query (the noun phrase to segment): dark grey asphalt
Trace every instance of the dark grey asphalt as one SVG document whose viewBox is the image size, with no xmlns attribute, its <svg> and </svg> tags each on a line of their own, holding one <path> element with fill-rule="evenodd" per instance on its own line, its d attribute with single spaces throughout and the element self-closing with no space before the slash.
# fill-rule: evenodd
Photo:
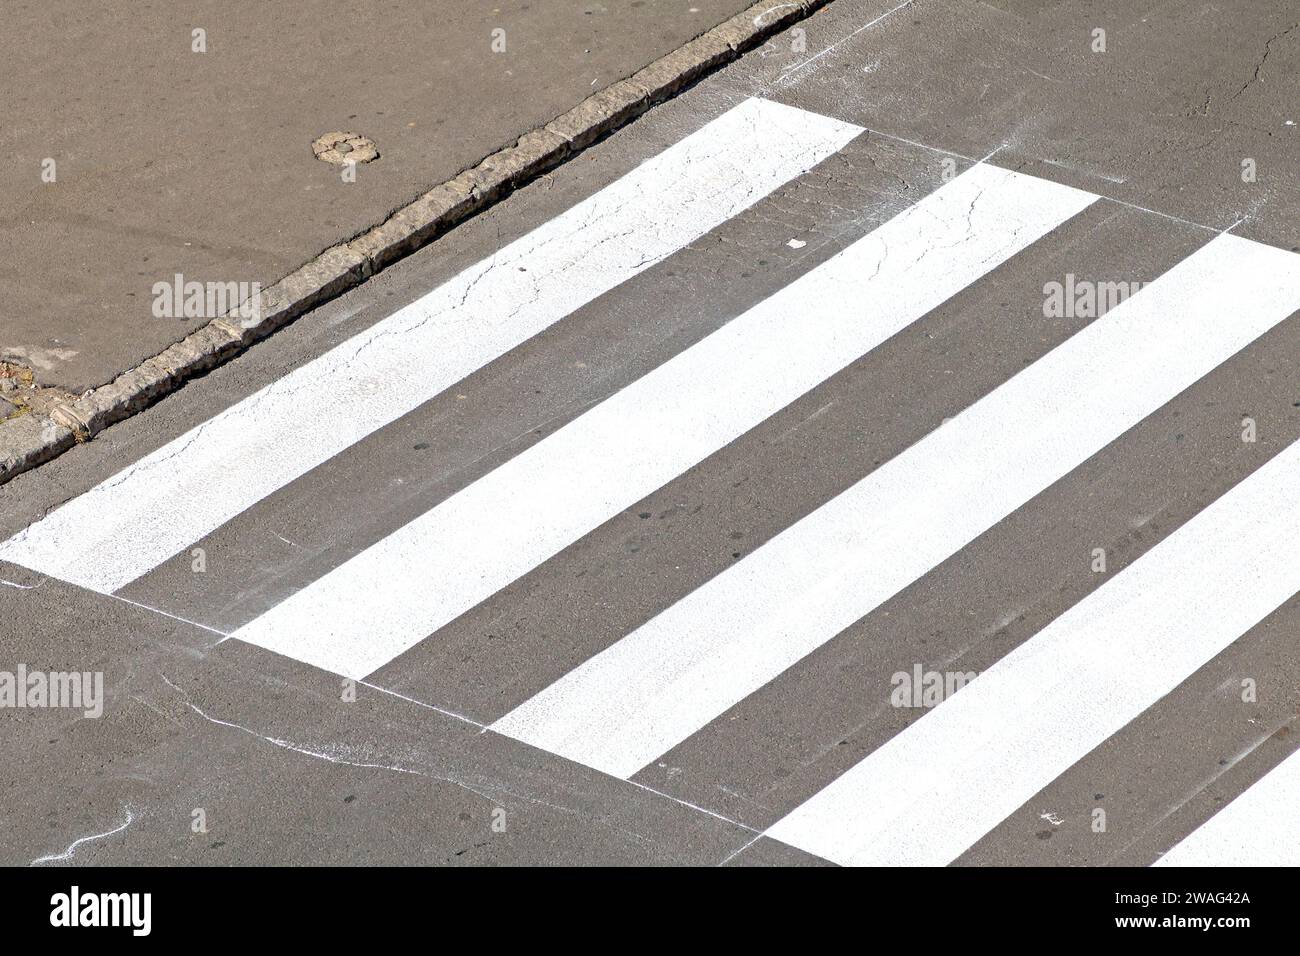
<svg viewBox="0 0 1300 956">
<path fill-rule="evenodd" d="M 806 53 L 783 36 L 475 220 L 138 417 L 0 489 L 0 534 L 6 536 L 284 373 L 336 345 L 600 188 L 749 95 L 760 95 L 870 129 L 822 166 L 242 514 L 203 540 L 209 571 L 193 575 L 184 553 L 108 598 L 0 562 L 3 661 L 104 671 L 110 695 L 103 719 L 0 710 L 0 766 L 24 769 L 0 777 L 0 863 L 23 863 L 76 846 L 67 863 L 546 863 L 787 865 L 824 862 L 758 834 L 916 719 L 887 705 L 888 676 L 915 663 L 981 672 L 1103 583 L 1088 565 L 1091 547 L 1106 548 L 1114 575 L 1300 436 L 1300 325 L 1293 315 L 984 535 L 626 782 L 493 734 L 485 726 L 797 521 L 1077 332 L 1088 319 L 1044 319 L 1042 285 L 1064 275 L 1146 282 L 1224 230 L 1288 249 L 1300 248 L 1300 105 L 1300 33 L 1289 3 L 1258 0 L 1223 8 L 1171 2 L 986 3 L 838 1 L 808 23 Z M 997 149 L 996 164 L 1109 196 L 731 444 L 371 675 L 353 704 L 341 700 L 341 678 L 221 636 L 260 614 L 784 286 L 940 185 L 945 154 L 979 159 Z M 978 841 L 957 864 L 1149 864 L 1300 746 L 1300 601 L 1294 598 Z M 1259 702 L 1245 706 L 1233 690 L 1245 676 L 1260 680 Z M 1260 440 L 1242 443 L 1240 420 L 1256 418 Z M 1106 807 L 1109 829 L 1092 833 L 1089 812 Z M 1107 53 L 1089 51 L 1093 28 L 1107 30 Z M 1258 181 L 1241 182 L 1242 159 L 1256 160 Z M 190 830 L 200 807 L 209 832 Z"/>
</svg>

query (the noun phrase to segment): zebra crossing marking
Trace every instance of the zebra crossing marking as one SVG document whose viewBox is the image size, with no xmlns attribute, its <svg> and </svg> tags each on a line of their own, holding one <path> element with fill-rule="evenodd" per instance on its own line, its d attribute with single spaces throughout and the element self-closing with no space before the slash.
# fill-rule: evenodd
<svg viewBox="0 0 1300 956">
<path fill-rule="evenodd" d="M 835 153 L 861 132 L 861 127 L 770 101 L 750 98 L 589 197 L 399 311 L 161 447 L 0 545 L 0 558 L 104 594 L 117 591 L 266 497 L 591 301 L 673 254 Z"/>
<path fill-rule="evenodd" d="M 1294 867 L 1300 865 L 1300 750 L 1281 762 L 1155 862 L 1153 866 L 1261 866 Z"/>
<path fill-rule="evenodd" d="M 1297 256 L 1223 234 L 1104 317 L 765 546 L 493 723 L 490 729 L 626 779 L 957 550 L 1300 307 Z M 963 176 L 562 429 L 257 619 L 233 636 L 347 676 L 362 677 L 743 433 L 1100 197 L 979 163 Z M 260 500 L 596 297 L 668 256 L 844 146 L 862 128 L 766 101 L 750 100 L 581 203 L 382 322 L 177 439 L 0 545 L 0 557 L 110 595 Z M 1045 785 L 1300 590 L 1300 573 L 1289 571 L 1285 546 L 1300 533 L 1300 509 L 1285 500 L 1300 473 L 1300 442 L 1274 458 L 1103 587 L 774 825 L 767 835 L 840 863 L 949 863 Z M 1300 754 L 1286 760 L 1158 861 L 1158 865 L 1294 864 L 1297 839 L 1278 841 L 1300 790 Z M 369 406 L 360 417 L 312 429 L 293 419 L 325 386 L 338 396 L 341 378 Z M 470 306 L 487 317 L 483 334 L 429 369 L 428 349 L 443 348 Z M 850 307 L 886 290 L 879 327 L 855 327 Z M 408 597 L 430 575 L 430 553 L 448 586 L 429 603 Z M 521 520 L 562 498 L 572 505 L 533 527 Z M 884 571 L 856 594 L 850 572 Z M 186 499 L 185 488 L 216 489 L 211 502 Z M 529 261 L 527 288 L 507 265 Z M 1010 182 L 1020 206 L 994 202 Z M 973 518 L 943 508 L 954 499 L 970 506 Z M 686 199 L 663 211 L 666 186 Z M 752 182 L 754 152 L 771 162 Z M 1209 574 L 1206 553 L 1231 573 Z M 1005 433 L 1018 420 L 1028 437 Z M 1144 366 L 1144 347 L 1162 358 Z"/>
<path fill-rule="evenodd" d="M 233 637 L 346 676 L 362 678 L 721 448 L 922 316 L 1095 201 L 1096 195 L 995 167 L 977 165 L 743 314 L 450 498 L 342 564 L 235 632 Z"/>
<path fill-rule="evenodd" d="M 1108 582 L 1076 604 L 957 693 L 921 717 L 772 827 L 767 835 L 839 863 L 858 865 L 941 865 L 948 864 L 1060 774 L 1138 716 L 1300 590 L 1300 564 L 1293 559 L 1300 534 L 1300 503 L 1293 492 L 1300 478 L 1299 441 L 1274 457 Z"/>
<path fill-rule="evenodd" d="M 691 735 L 950 556 L 1300 307 L 1300 256 L 1229 235 L 1221 235 L 929 435 L 690 594 L 532 697 L 492 725 L 498 732 L 625 779 Z"/>
</svg>

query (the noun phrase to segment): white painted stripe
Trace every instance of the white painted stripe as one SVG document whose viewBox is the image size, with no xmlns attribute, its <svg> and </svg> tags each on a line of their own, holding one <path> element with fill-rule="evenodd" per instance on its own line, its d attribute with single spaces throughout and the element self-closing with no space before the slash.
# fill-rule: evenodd
<svg viewBox="0 0 1300 956">
<path fill-rule="evenodd" d="M 235 633 L 234 637 L 341 674 L 363 677 L 728 443 L 938 305 L 1096 199 L 1095 195 L 994 167 L 979 164 L 817 268 L 472 485 L 339 567 Z"/>
<path fill-rule="evenodd" d="M 1300 589 L 1300 563 L 1295 557 L 1300 536 L 1300 442 L 1282 452 L 1135 562 L 981 675 L 868 756 L 773 827 L 768 835 L 844 865 L 946 865 L 1067 769 L 1165 695 Z M 1295 266 L 1269 256 L 1298 283 Z"/>
<path fill-rule="evenodd" d="M 604 293 L 664 259 L 814 166 L 858 135 L 862 128 L 765 100 L 751 98 L 589 198 L 381 322 L 159 449 L 0 546 L 1 558 L 104 593 L 117 590 L 267 496 Z"/>
<path fill-rule="evenodd" d="M 1300 866 L 1300 750 L 1283 761 L 1153 864 L 1157 866 L 1193 866 L 1236 867 L 1259 866 L 1292 867 Z M 1295 564 L 1294 549 L 1288 560 Z"/>
<path fill-rule="evenodd" d="M 970 542 L 1300 306 L 1300 256 L 1224 234 L 947 423 L 788 530 L 497 721 L 494 730 L 624 778 L 671 748 Z"/>
</svg>

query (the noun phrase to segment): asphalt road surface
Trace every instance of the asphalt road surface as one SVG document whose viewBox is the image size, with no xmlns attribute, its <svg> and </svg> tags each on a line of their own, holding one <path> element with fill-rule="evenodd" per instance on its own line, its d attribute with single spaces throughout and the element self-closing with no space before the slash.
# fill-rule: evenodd
<svg viewBox="0 0 1300 956">
<path fill-rule="evenodd" d="M 0 490 L 0 613 L 8 630 L 0 670 L 103 672 L 102 716 L 51 708 L 1 709 L 3 765 L 27 769 L 0 782 L 0 860 L 10 863 L 889 864 L 1300 864 L 1300 562 L 1300 374 L 1299 24 L 1286 2 L 1061 4 L 841 1 L 408 259 L 156 406 Z"/>
<path fill-rule="evenodd" d="M 248 3 L 214 0 L 145 4 L 132 0 L 43 0 L 8 5 L 0 47 L 5 69 L 0 124 L 6 148 L 0 179 L 0 358 L 29 367 L 38 382 L 76 392 L 105 383 L 172 344 L 214 316 L 156 319 L 154 285 L 180 274 L 186 281 L 257 283 L 266 288 L 323 250 L 354 237 L 417 196 L 747 7 L 752 0 L 384 0 L 271 0 Z M 375 142 L 380 158 L 355 167 L 349 180 L 314 155 L 313 141 L 330 132 L 356 133 Z"/>
</svg>

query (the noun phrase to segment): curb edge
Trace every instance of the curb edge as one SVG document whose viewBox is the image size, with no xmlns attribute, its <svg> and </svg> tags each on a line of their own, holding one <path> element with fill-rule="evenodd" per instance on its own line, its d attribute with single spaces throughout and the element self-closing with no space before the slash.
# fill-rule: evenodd
<svg viewBox="0 0 1300 956">
<path fill-rule="evenodd" d="M 358 236 L 331 247 L 266 289 L 262 314 L 256 321 L 215 318 L 173 345 L 76 400 L 54 406 L 47 417 L 25 416 L 0 423 L 0 484 L 38 466 L 175 391 L 189 379 L 218 366 L 284 326 L 435 240 L 454 226 L 494 204 L 771 37 L 829 4 L 831 0 L 762 0 L 628 77 L 593 94 L 564 114 L 531 131 L 450 180 L 434 187 Z"/>
</svg>

